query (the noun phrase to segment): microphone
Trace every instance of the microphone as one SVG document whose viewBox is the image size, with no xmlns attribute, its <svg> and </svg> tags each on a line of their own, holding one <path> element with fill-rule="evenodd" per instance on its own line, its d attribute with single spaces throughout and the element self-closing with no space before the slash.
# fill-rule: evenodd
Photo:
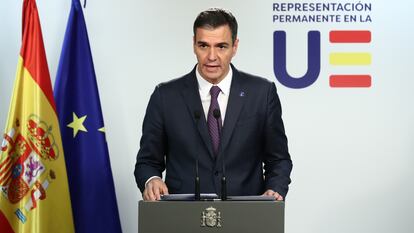
<svg viewBox="0 0 414 233">
<path fill-rule="evenodd" d="M 226 201 L 227 199 L 226 178 L 225 173 L 225 166 L 224 157 L 223 155 L 222 162 L 222 170 L 221 189 L 221 199 L 222 201 Z M 221 115 L 221 113 L 219 109 L 214 109 L 213 111 L 213 115 L 217 122 L 219 135 L 221 141 L 221 132 L 222 124 L 220 119 Z"/>
<path fill-rule="evenodd" d="M 200 183 L 199 171 L 198 167 L 199 163 L 198 158 L 199 154 L 197 153 L 196 157 L 195 166 L 195 171 L 196 175 L 195 180 L 195 199 L 196 201 L 200 201 L 201 200 Z M 198 110 L 194 111 L 194 117 L 196 121 L 196 127 L 198 127 L 198 123 L 200 118 L 201 118 L 201 114 L 200 111 L 196 111 Z"/>
</svg>

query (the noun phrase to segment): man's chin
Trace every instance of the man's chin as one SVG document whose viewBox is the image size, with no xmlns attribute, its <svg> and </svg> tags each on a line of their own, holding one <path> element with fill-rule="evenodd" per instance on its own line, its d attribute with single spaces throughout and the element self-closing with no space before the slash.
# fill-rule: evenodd
<svg viewBox="0 0 414 233">
<path fill-rule="evenodd" d="M 219 79 L 220 81 L 220 76 L 204 76 L 204 80 L 205 79 L 209 82 L 214 84 L 218 83 Z"/>
<path fill-rule="evenodd" d="M 213 80 L 220 79 L 218 78 L 222 75 L 221 74 L 220 72 L 205 72 L 207 71 L 203 72 L 202 76 L 209 80 Z"/>
</svg>

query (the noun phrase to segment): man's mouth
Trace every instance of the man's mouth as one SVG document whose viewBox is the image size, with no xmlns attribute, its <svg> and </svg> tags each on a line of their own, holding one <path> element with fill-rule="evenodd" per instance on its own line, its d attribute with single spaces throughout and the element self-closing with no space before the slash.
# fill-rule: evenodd
<svg viewBox="0 0 414 233">
<path fill-rule="evenodd" d="M 216 71 L 221 67 L 218 65 L 204 65 L 204 67 L 205 67 L 207 71 L 209 71 L 214 72 L 212 71 Z"/>
</svg>

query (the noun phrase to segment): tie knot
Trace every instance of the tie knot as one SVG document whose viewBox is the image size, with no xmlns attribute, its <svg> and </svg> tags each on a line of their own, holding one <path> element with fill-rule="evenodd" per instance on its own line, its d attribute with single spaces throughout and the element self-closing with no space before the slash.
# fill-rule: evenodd
<svg viewBox="0 0 414 233">
<path fill-rule="evenodd" d="M 221 90 L 218 86 L 212 86 L 210 90 L 211 97 L 217 99 L 218 96 Z"/>
</svg>

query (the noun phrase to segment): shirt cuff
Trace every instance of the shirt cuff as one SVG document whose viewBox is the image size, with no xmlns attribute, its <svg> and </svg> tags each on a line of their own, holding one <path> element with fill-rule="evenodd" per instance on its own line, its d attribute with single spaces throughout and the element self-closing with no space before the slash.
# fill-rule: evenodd
<svg viewBox="0 0 414 233">
<path fill-rule="evenodd" d="M 157 176 L 153 176 L 149 178 L 145 183 L 145 188 L 147 186 L 148 182 L 156 178 L 162 179 L 160 178 L 162 177 Z"/>
</svg>

